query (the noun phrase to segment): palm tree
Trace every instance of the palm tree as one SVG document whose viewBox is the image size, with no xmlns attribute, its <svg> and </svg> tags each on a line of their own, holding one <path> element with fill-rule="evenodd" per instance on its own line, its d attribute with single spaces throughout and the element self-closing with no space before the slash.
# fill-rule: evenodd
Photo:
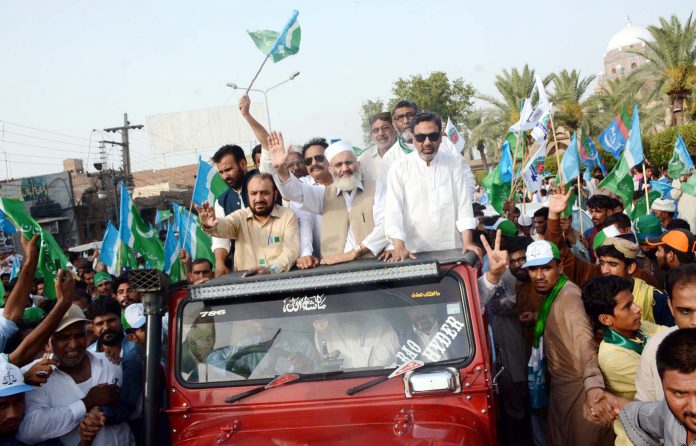
<svg viewBox="0 0 696 446">
<path fill-rule="evenodd" d="M 468 130 L 467 143 L 471 149 L 475 148 L 481 153 L 483 163 L 487 166 L 486 149 L 489 154 L 493 154 L 492 148 L 498 147 L 510 126 L 519 120 L 522 101 L 528 98 L 534 84 L 535 71 L 526 64 L 521 71 L 516 68 L 505 70 L 496 77 L 495 86 L 501 98 L 481 94 L 478 98 L 488 103 L 491 107 L 472 110 L 465 118 L 465 125 Z M 531 101 L 535 102 L 539 99 L 536 91 Z M 543 82 L 548 84 L 548 78 Z"/>
<path fill-rule="evenodd" d="M 579 71 L 573 69 L 572 71 L 564 70 L 551 75 L 551 81 L 553 84 L 553 93 L 549 96 L 556 110 L 555 119 L 557 125 L 561 125 L 571 132 L 578 130 L 585 118 L 586 110 L 586 104 L 583 98 L 589 86 L 595 80 L 595 74 L 582 79 Z"/>
<path fill-rule="evenodd" d="M 646 58 L 648 62 L 637 68 L 631 75 L 650 81 L 653 86 L 652 92 L 649 99 L 655 99 L 662 93 L 669 97 L 670 115 L 670 127 L 684 123 L 684 111 L 689 109 L 693 93 L 696 88 L 696 23 L 692 19 L 692 13 L 683 25 L 676 15 L 672 15 L 669 21 L 664 18 L 659 18 L 660 26 L 650 25 L 648 29 L 654 41 L 645 41 L 645 49 L 629 49 L 628 51 Z"/>
<path fill-rule="evenodd" d="M 620 111 L 623 106 L 630 112 L 636 102 L 640 105 L 641 125 L 645 132 L 650 133 L 660 130 L 664 125 L 664 101 L 648 101 L 649 92 L 645 82 L 640 77 L 626 77 L 606 80 L 606 84 L 600 86 L 600 90 L 586 101 L 585 116 L 582 126 L 589 135 L 595 136 L 603 131 Z"/>
<path fill-rule="evenodd" d="M 520 73 L 519 69 L 513 68 L 509 71 L 505 70 L 500 74 L 496 76 L 495 86 L 502 97 L 502 102 L 500 99 L 486 95 L 479 96 L 479 98 L 491 104 L 497 111 L 497 117 L 505 120 L 505 122 L 499 122 L 501 126 L 509 126 L 518 120 L 522 101 L 526 99 L 530 93 L 534 84 L 535 71 L 526 64 Z M 537 93 L 531 100 L 537 101 Z"/>
</svg>

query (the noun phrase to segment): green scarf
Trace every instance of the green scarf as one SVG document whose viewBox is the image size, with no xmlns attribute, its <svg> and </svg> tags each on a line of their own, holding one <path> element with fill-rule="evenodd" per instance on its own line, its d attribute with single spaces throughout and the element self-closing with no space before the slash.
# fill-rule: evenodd
<svg viewBox="0 0 696 446">
<path fill-rule="evenodd" d="M 639 330 L 636 335 L 637 341 L 627 338 L 613 330 L 607 327 L 606 326 L 603 336 L 603 341 L 623 348 L 631 350 L 641 355 L 644 347 L 647 340 L 647 336 L 643 332 Z"/>
<path fill-rule="evenodd" d="M 568 277 L 564 274 L 561 274 L 560 278 L 549 294 L 546 297 L 541 306 L 537 320 L 534 329 L 534 339 L 533 346 L 538 349 L 539 346 L 539 340 L 543 334 L 546 321 L 552 305 L 559 292 L 568 281 Z"/>
<path fill-rule="evenodd" d="M 410 154 L 413 150 L 412 148 L 408 146 L 406 142 L 400 137 L 398 137 L 398 141 L 401 148 L 405 154 Z"/>
</svg>

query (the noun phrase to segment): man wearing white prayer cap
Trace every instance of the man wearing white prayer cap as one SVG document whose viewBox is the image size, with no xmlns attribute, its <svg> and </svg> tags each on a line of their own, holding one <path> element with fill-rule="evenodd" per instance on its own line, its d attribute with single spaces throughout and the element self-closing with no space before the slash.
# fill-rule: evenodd
<svg viewBox="0 0 696 446">
<path fill-rule="evenodd" d="M 673 200 L 659 198 L 654 200 L 651 206 L 651 210 L 653 214 L 657 216 L 660 219 L 662 228 L 667 228 L 669 224 L 672 220 L 674 216 L 676 209 L 675 205 Z"/>
<path fill-rule="evenodd" d="M 333 264 L 351 261 L 364 256 L 378 256 L 387 244 L 383 226 L 383 206 L 381 200 L 375 200 L 375 182 L 370 180 L 363 180 L 359 164 L 351 143 L 347 141 L 338 141 L 331 144 L 325 149 L 325 157 L 329 162 L 334 181 L 331 185 L 308 186 L 289 173 L 286 167 L 286 161 L 289 150 L 285 147 L 281 132 L 272 132 L 268 139 L 274 173 L 274 179 L 282 197 L 299 204 L 301 209 L 321 215 L 321 264 Z"/>
</svg>

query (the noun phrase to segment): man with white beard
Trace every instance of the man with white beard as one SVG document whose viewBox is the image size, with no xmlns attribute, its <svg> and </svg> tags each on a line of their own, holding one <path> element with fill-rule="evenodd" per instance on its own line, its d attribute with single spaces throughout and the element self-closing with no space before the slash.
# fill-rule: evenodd
<svg viewBox="0 0 696 446">
<path fill-rule="evenodd" d="M 321 264 L 334 264 L 352 261 L 363 256 L 377 256 L 387 244 L 383 227 L 383 203 L 379 200 L 375 203 L 375 182 L 367 180 L 363 181 L 358 161 L 350 142 L 346 141 L 338 141 L 328 146 L 325 152 L 333 177 L 333 184 L 327 185 L 311 186 L 301 182 L 288 172 L 286 165 L 289 149 L 285 148 L 281 132 L 273 132 L 269 135 L 268 142 L 274 172 L 273 177 L 282 196 L 300 205 L 300 209 L 321 215 Z"/>
</svg>

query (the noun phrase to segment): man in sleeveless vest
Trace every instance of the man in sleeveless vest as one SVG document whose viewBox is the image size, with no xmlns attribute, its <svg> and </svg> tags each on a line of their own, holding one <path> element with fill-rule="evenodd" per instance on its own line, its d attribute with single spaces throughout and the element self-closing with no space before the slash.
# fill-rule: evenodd
<svg viewBox="0 0 696 446">
<path fill-rule="evenodd" d="M 301 182 L 287 171 L 286 160 L 289 151 L 285 148 L 282 136 L 279 132 L 272 132 L 269 138 L 269 146 L 273 167 L 275 171 L 274 177 L 277 187 L 285 198 L 301 205 L 301 209 L 321 215 L 321 245 L 320 250 L 323 264 L 333 264 L 351 261 L 363 256 L 377 256 L 387 244 L 382 225 L 382 204 L 375 201 L 375 181 L 363 181 L 359 165 L 350 141 L 339 141 L 327 147 L 325 154 L 330 166 L 334 180 L 333 184 L 325 186 L 311 186 Z"/>
</svg>

